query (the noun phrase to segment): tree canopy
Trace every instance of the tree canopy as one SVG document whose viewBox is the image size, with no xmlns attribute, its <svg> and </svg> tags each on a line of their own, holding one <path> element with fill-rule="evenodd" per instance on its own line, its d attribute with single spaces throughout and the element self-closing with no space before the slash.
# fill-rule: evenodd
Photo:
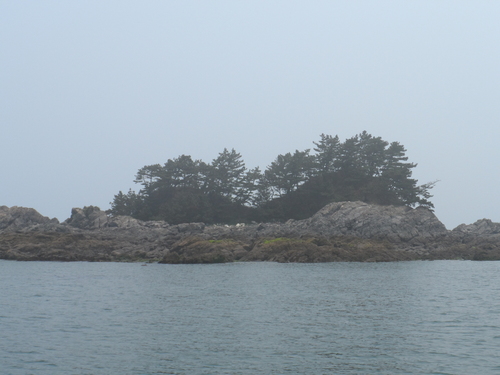
<svg viewBox="0 0 500 375">
<path fill-rule="evenodd" d="M 145 166 L 137 172 L 134 182 L 141 185 L 139 192 L 131 190 L 126 194 L 120 191 L 111 202 L 111 213 L 115 215 L 127 215 L 144 220 L 164 220 L 173 224 L 184 222 L 229 223 L 252 221 L 278 221 L 307 218 L 329 202 L 359 200 L 374 204 L 420 206 L 432 208 L 430 189 L 434 186 L 433 182 L 420 185 L 412 176 L 412 171 L 418 164 L 408 162 L 404 146 L 397 142 L 390 143 L 365 131 L 341 142 L 338 136 L 321 134 L 318 142 L 314 142 L 313 154 L 310 149 L 277 156 L 263 172 L 259 167 L 247 169 L 241 155 L 233 149 L 225 149 L 210 163 L 192 159 L 190 155 L 182 155 L 165 163 Z"/>
</svg>

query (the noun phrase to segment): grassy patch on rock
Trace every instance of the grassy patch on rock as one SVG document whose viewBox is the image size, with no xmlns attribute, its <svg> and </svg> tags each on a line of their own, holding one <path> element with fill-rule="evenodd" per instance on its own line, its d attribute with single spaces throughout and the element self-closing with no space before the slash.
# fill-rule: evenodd
<svg viewBox="0 0 500 375">
<path fill-rule="evenodd" d="M 241 259 L 247 252 L 246 248 L 248 248 L 247 244 L 231 239 L 206 239 L 193 236 L 185 238 L 175 243 L 170 252 L 164 256 L 160 263 L 182 264 L 201 263 L 219 263 L 232 262 Z"/>
<path fill-rule="evenodd" d="M 257 242 L 251 252 L 248 252 L 246 260 L 251 260 L 255 261 L 260 260 L 282 262 L 328 262 L 351 261 L 364 262 L 409 260 L 416 259 L 415 255 L 404 251 L 397 250 L 389 243 L 385 241 L 365 239 L 343 236 L 329 238 L 321 237 L 289 238 L 285 237 L 263 239 Z"/>
</svg>

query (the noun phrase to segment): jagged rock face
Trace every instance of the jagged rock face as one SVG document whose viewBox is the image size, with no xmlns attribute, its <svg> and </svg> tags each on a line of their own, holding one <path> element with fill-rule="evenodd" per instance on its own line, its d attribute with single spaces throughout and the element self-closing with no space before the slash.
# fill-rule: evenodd
<svg viewBox="0 0 500 375">
<path fill-rule="evenodd" d="M 495 223 L 488 219 L 481 219 L 472 224 L 466 225 L 467 224 L 462 224 L 456 227 L 453 231 L 455 234 L 476 235 L 482 236 L 487 235 L 493 235 L 500 234 L 500 223 Z"/>
<path fill-rule="evenodd" d="M 112 227 L 127 228 L 138 228 L 144 225 L 142 221 L 135 219 L 129 216 L 117 216 L 115 217 L 107 218 L 107 221 L 105 225 L 107 227 L 114 228 Z M 166 223 L 157 223 L 159 224 L 163 224 L 162 226 L 166 225 L 164 224 Z"/>
<path fill-rule="evenodd" d="M 65 223 L 73 227 L 83 229 L 95 229 L 107 226 L 108 221 L 108 217 L 105 212 L 101 211 L 98 207 L 90 206 L 83 209 L 79 208 L 73 208 L 71 212 L 71 216 Z"/>
<path fill-rule="evenodd" d="M 42 215 L 32 208 L 19 207 L 15 206 L 12 207 L 2 206 L 0 208 L 0 230 L 14 231 L 26 228 L 31 226 L 51 224 L 57 224 L 60 222 L 56 219 L 51 219 Z"/>
<path fill-rule="evenodd" d="M 88 206 L 90 207 L 78 208 L 73 208 L 71 212 L 71 217 L 63 223 L 66 224 L 74 228 L 88 230 L 92 230 L 108 228 L 142 228 L 140 227 L 149 228 L 164 228 L 170 226 L 166 223 L 162 222 L 144 222 L 128 216 L 122 216 L 110 217 L 98 207 L 94 206 Z"/>
<path fill-rule="evenodd" d="M 298 221 L 290 220 L 285 223 L 268 223 L 240 225 L 206 225 L 202 223 L 188 223 L 176 225 L 153 221 L 145 222 L 124 216 L 109 217 L 97 207 L 73 208 L 71 218 L 61 224 L 56 220 L 41 216 L 35 209 L 18 207 L 0 207 L 0 259 L 41 260 L 137 261 L 142 260 L 169 263 L 202 263 L 240 261 L 317 262 L 346 261 L 389 261 L 419 259 L 464 259 L 487 260 L 500 259 L 500 224 L 484 219 L 470 225 L 462 225 L 449 232 L 429 209 L 371 205 L 361 202 L 340 202 L 327 205 L 310 218 Z"/>
<path fill-rule="evenodd" d="M 364 238 L 384 238 L 395 240 L 408 241 L 416 237 L 428 238 L 446 234 L 448 232 L 446 228 L 430 210 L 422 208 L 413 209 L 405 206 L 384 206 L 372 205 L 361 202 L 338 202 L 329 204 L 315 214 L 311 218 L 293 223 L 296 227 L 309 232 L 324 235 L 322 236 L 346 235 Z"/>
</svg>

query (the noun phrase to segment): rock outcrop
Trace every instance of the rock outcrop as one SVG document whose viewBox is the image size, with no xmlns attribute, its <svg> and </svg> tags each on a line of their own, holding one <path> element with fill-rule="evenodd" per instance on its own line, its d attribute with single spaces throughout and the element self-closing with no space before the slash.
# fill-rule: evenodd
<svg viewBox="0 0 500 375">
<path fill-rule="evenodd" d="M 361 202 L 338 202 L 329 204 L 308 219 L 280 223 L 238 224 L 233 226 L 192 223 L 173 225 L 163 222 L 146 222 L 123 216 L 111 217 L 96 207 L 73 208 L 69 219 L 62 223 L 43 216 L 33 209 L 18 207 L 0 207 L 0 259 L 78 261 L 158 261 L 162 263 L 206 263 L 240 261 L 315 262 L 348 261 L 390 261 L 424 259 L 500 259 L 500 224 L 484 219 L 470 225 L 462 225 L 449 232 L 429 209 L 372 205 Z"/>
<path fill-rule="evenodd" d="M 32 208 L 19 207 L 15 206 L 11 207 L 4 206 L 0 206 L 0 231 L 14 231 L 31 227 L 56 225 L 60 222 L 56 219 L 50 219 L 42 215 Z"/>
<path fill-rule="evenodd" d="M 295 227 L 312 235 L 332 236 L 336 235 L 351 236 L 363 238 L 373 238 L 400 241 L 407 241 L 417 238 L 433 238 L 447 233 L 446 228 L 430 210 L 422 208 L 413 209 L 405 206 L 401 207 L 372 205 L 361 202 L 339 202 L 327 205 L 310 218 L 295 223 Z"/>
<path fill-rule="evenodd" d="M 107 226 L 108 221 L 108 217 L 105 212 L 101 211 L 98 207 L 90 206 L 83 209 L 79 208 L 73 208 L 71 212 L 71 217 L 64 222 L 73 227 L 84 229 L 98 229 Z"/>
<path fill-rule="evenodd" d="M 481 219 L 472 224 L 466 225 L 467 224 L 462 224 L 456 227 L 453 231 L 458 234 L 470 235 L 477 236 L 487 236 L 500 234 L 500 223 L 494 223 L 488 219 Z"/>
</svg>

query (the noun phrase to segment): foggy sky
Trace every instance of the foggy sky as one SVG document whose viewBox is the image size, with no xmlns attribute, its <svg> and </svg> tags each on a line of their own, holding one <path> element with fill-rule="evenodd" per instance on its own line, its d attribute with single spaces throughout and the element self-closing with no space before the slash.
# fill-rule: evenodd
<svg viewBox="0 0 500 375">
<path fill-rule="evenodd" d="M 433 191 L 436 216 L 450 229 L 485 217 L 500 223 L 499 168 L 500 104 L 500 2 L 486 1 L 189 1 L 0 1 L 0 150 L 1 164 L 0 205 L 33 207 L 43 215 L 63 220 L 70 216 L 71 208 L 96 205 L 106 210 L 117 192 L 141 188 L 133 183 L 135 172 L 144 165 L 161 163 L 185 153 L 210 163 L 225 147 L 240 152 L 248 168 L 266 168 L 279 154 L 313 148 L 321 133 L 337 135 L 343 140 L 363 131 L 405 145 L 410 161 L 419 164 L 413 171 L 420 184 L 440 180 Z"/>
</svg>

